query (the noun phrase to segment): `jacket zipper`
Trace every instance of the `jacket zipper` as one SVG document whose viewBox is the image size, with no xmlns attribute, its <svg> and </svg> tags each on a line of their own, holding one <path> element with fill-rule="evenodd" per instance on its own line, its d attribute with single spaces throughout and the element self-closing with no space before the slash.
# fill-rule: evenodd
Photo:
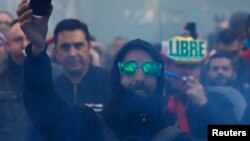
<svg viewBox="0 0 250 141">
<path fill-rule="evenodd" d="M 74 103 L 76 106 L 77 102 L 77 85 L 74 85 L 74 91 L 73 89 L 74 93 Z"/>
</svg>

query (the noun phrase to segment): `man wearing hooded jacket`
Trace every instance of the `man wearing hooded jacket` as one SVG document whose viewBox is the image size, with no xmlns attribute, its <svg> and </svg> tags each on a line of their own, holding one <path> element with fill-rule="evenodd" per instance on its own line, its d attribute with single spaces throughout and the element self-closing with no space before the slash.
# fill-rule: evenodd
<svg viewBox="0 0 250 141">
<path fill-rule="evenodd" d="M 112 70 L 111 82 L 112 92 L 112 96 L 111 100 L 109 104 L 105 106 L 103 113 L 104 119 L 117 138 L 122 141 L 129 140 L 144 141 L 148 141 L 155 137 L 154 136 L 165 128 L 169 124 L 165 120 L 165 115 L 163 111 L 163 102 L 164 76 L 164 69 L 163 62 L 161 57 L 154 47 L 149 43 L 140 39 L 136 39 L 131 41 L 124 45 L 118 53 L 113 65 Z M 179 141 L 183 140 L 188 141 L 192 139 L 189 136 L 183 132 L 183 133 L 173 140 L 175 141 Z M 164 140 L 163 136 L 160 140 Z"/>
</svg>

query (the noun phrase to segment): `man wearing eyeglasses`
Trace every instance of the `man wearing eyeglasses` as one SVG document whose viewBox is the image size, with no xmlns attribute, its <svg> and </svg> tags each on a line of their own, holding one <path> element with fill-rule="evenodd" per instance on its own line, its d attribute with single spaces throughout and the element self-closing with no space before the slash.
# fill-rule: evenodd
<svg viewBox="0 0 250 141">
<path fill-rule="evenodd" d="M 21 29 L 19 24 L 16 19 L 10 26 L 9 33 L 7 38 L 8 42 L 7 47 L 8 52 L 8 56 L 4 65 L 0 72 L 0 113 L 1 117 L 0 124 L 0 140 L 11 141 L 19 140 L 20 141 L 26 141 L 27 127 L 27 119 L 28 119 L 25 108 L 23 102 L 22 88 L 23 84 L 23 67 L 25 56 L 23 52 L 28 43 L 28 41 L 25 35 Z"/>
<path fill-rule="evenodd" d="M 0 11 L 0 32 L 4 32 L 2 33 L 7 34 L 9 30 L 10 26 L 11 22 L 12 24 L 13 18 L 12 16 L 9 12 L 5 11 Z"/>
<path fill-rule="evenodd" d="M 131 41 L 124 45 L 117 55 L 114 61 L 112 69 L 111 83 L 112 89 L 112 97 L 110 103 L 104 109 L 103 115 L 106 122 L 119 140 L 124 141 L 132 140 L 141 141 L 147 141 L 153 138 L 156 134 L 162 130 L 167 126 L 164 119 L 164 115 L 162 110 L 163 102 L 163 96 L 162 94 L 164 86 L 164 69 L 163 62 L 160 55 L 153 46 L 149 43 L 140 39 L 136 39 Z M 183 135 L 178 136 L 175 140 L 191 140 L 186 134 L 181 134 Z"/>
</svg>

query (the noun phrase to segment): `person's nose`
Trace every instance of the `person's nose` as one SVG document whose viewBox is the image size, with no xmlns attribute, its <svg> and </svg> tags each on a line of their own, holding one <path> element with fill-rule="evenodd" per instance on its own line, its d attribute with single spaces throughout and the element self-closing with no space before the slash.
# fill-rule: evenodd
<svg viewBox="0 0 250 141">
<path fill-rule="evenodd" d="M 222 68 L 218 68 L 218 74 L 223 74 L 224 72 Z"/>
<path fill-rule="evenodd" d="M 69 56 L 73 57 L 77 55 L 77 50 L 71 45 L 70 49 L 69 50 Z"/>
<path fill-rule="evenodd" d="M 139 68 L 136 73 L 135 76 L 135 81 L 138 82 L 144 81 L 145 76 L 143 70 L 140 68 Z"/>
</svg>

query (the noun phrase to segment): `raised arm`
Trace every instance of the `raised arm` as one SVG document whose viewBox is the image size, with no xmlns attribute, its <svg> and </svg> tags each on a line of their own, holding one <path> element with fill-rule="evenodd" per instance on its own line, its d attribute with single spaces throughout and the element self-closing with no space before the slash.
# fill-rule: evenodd
<svg viewBox="0 0 250 141">
<path fill-rule="evenodd" d="M 60 120 L 60 115 L 62 115 L 65 105 L 56 95 L 53 85 L 51 69 L 49 57 L 46 55 L 45 42 L 46 37 L 48 29 L 48 25 L 49 15 L 45 17 L 35 17 L 33 14 L 31 9 L 29 9 L 29 3 L 25 0 L 23 0 L 18 6 L 17 12 L 20 25 L 23 31 L 31 43 L 26 50 L 27 56 L 24 66 L 24 102 L 29 115 L 31 118 L 35 126 L 44 136 L 50 136 L 55 130 L 56 126 Z"/>
<path fill-rule="evenodd" d="M 48 30 L 48 24 L 49 18 L 52 12 L 52 5 L 50 9 L 49 15 L 45 16 L 34 16 L 33 13 L 32 9 L 29 9 L 29 2 L 28 4 L 27 0 L 22 0 L 20 4 L 18 6 L 17 13 L 19 21 L 21 28 L 25 34 L 32 44 L 32 55 L 36 56 L 37 55 L 41 53 L 45 48 L 45 42 Z"/>
</svg>

